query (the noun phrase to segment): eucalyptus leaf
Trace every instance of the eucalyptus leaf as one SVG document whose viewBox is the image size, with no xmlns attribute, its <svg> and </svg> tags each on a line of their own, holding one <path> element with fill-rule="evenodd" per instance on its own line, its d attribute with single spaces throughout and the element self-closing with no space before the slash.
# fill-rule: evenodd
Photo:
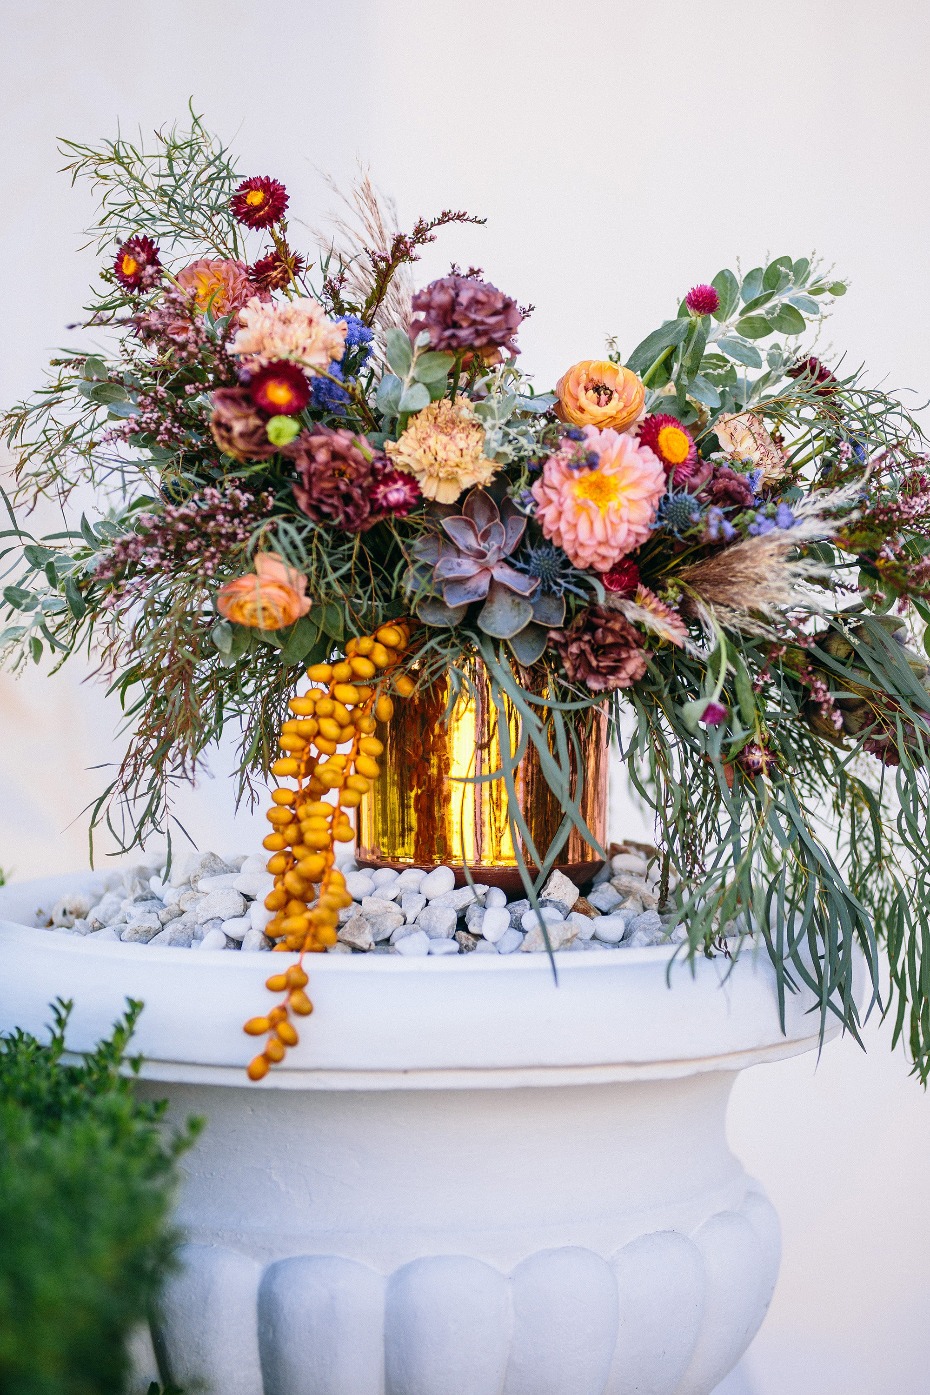
<svg viewBox="0 0 930 1395">
<path fill-rule="evenodd" d="M 739 303 L 739 282 L 732 271 L 725 269 L 718 272 L 711 283 L 718 293 L 719 301 L 718 309 L 713 312 L 713 317 L 719 321 L 726 321 L 735 311 Z"/>
<path fill-rule="evenodd" d="M 737 322 L 736 329 L 738 333 L 750 339 L 759 339 L 767 336 L 774 332 L 774 326 L 766 317 L 752 315 L 741 319 Z"/>
<path fill-rule="evenodd" d="M 771 321 L 773 329 L 780 334 L 791 335 L 797 335 L 803 333 L 806 328 L 806 321 L 800 311 L 790 304 L 784 303 Z"/>
<path fill-rule="evenodd" d="M 282 660 L 288 664 L 298 664 L 304 662 L 316 643 L 320 636 L 320 624 L 316 612 L 312 612 L 307 616 L 301 617 L 293 626 L 282 651 Z"/>
<path fill-rule="evenodd" d="M 399 328 L 391 328 L 386 331 L 385 340 L 386 359 L 391 369 L 402 379 L 406 379 L 410 371 L 413 360 L 413 351 L 409 337 L 405 331 Z"/>
<path fill-rule="evenodd" d="M 224 655 L 231 655 L 233 647 L 233 625 L 225 619 L 221 619 L 214 625 L 210 635 L 212 641 L 219 652 Z"/>
<path fill-rule="evenodd" d="M 741 290 L 741 297 L 744 303 L 750 302 L 762 291 L 764 271 L 760 266 L 749 271 L 743 279 Z"/>
<path fill-rule="evenodd" d="M 772 260 L 765 269 L 763 277 L 763 289 L 782 290 L 793 281 L 794 277 L 793 269 L 794 265 L 792 257 L 787 256 L 780 256 Z"/>
<path fill-rule="evenodd" d="M 705 377 L 699 374 L 693 378 L 688 388 L 689 395 L 705 406 L 713 410 L 721 406 L 721 397 L 716 387 Z"/>
<path fill-rule="evenodd" d="M 123 385 L 107 381 L 95 385 L 89 394 L 92 401 L 105 405 L 126 401 L 128 397 L 127 391 Z"/>
<path fill-rule="evenodd" d="M 415 382 L 405 388 L 400 398 L 399 411 L 401 415 L 417 412 L 428 406 L 431 400 L 429 389 L 423 383 Z"/>
<path fill-rule="evenodd" d="M 385 374 L 380 381 L 376 396 L 377 405 L 382 414 L 393 417 L 398 415 L 403 386 L 401 380 L 393 374 Z"/>
<path fill-rule="evenodd" d="M 427 384 L 440 380 L 446 379 L 455 361 L 452 354 L 444 352 L 428 352 L 417 357 L 413 370 L 414 378 L 419 382 Z"/>
<path fill-rule="evenodd" d="M 339 641 L 344 637 L 344 613 L 341 607 L 333 601 L 326 601 L 317 611 L 319 618 L 319 629 L 334 640 Z"/>
<path fill-rule="evenodd" d="M 817 301 L 812 297 L 808 295 L 798 294 L 789 297 L 787 303 L 794 307 L 805 315 L 815 317 L 821 315 L 821 308 Z"/>
<path fill-rule="evenodd" d="M 627 362 L 627 366 L 634 372 L 641 374 L 651 366 L 663 351 L 677 346 L 684 340 L 692 323 L 690 319 L 679 318 L 674 320 L 667 321 L 659 328 L 646 337 L 634 350 Z"/>
<path fill-rule="evenodd" d="M 31 592 L 23 588 L 12 585 L 3 588 L 3 598 L 11 608 L 22 611 L 34 610 L 38 602 L 38 598 Z"/>
</svg>

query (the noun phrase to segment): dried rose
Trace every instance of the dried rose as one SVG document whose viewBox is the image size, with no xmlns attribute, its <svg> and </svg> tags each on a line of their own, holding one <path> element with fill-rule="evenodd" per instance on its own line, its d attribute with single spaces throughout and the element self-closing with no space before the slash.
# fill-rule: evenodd
<svg viewBox="0 0 930 1395">
<path fill-rule="evenodd" d="M 223 586 L 217 596 L 217 609 L 225 618 L 240 625 L 267 630 L 281 629 L 293 624 L 310 610 L 311 602 L 306 594 L 307 580 L 301 573 L 286 565 L 278 553 L 266 552 L 255 555 L 255 573 L 241 576 Z"/>
</svg>

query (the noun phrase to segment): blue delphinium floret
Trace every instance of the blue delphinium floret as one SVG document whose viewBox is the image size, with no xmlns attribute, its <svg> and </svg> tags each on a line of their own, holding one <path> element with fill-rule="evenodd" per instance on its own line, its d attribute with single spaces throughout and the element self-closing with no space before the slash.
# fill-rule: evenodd
<svg viewBox="0 0 930 1395">
<path fill-rule="evenodd" d="M 368 360 L 372 352 L 373 330 L 357 316 L 352 314 L 346 314 L 341 317 L 342 322 L 346 324 L 347 330 L 343 360 L 353 350 L 360 348 L 364 350 L 360 358 L 360 366 Z"/>
<path fill-rule="evenodd" d="M 727 519 L 722 509 L 713 505 L 707 512 L 705 519 L 706 537 L 709 542 L 719 542 L 730 543 L 737 535 L 737 530 Z"/>
<path fill-rule="evenodd" d="M 315 375 L 312 380 L 311 391 L 311 399 L 313 407 L 337 415 L 343 415 L 349 396 L 345 389 L 325 378 Z M 332 377 L 341 379 L 343 375 L 341 367 L 338 363 L 331 363 L 327 371 Z"/>
</svg>

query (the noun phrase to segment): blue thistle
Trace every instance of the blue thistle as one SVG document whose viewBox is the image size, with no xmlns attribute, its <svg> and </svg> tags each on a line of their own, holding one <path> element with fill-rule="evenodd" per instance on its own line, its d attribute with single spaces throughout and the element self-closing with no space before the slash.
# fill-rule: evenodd
<svg viewBox="0 0 930 1395">
<path fill-rule="evenodd" d="M 663 526 L 676 535 L 686 532 L 700 521 L 701 509 L 697 497 L 685 491 L 667 494 L 660 503 L 657 522 L 659 526 Z"/>
<path fill-rule="evenodd" d="M 585 598 L 587 593 L 583 588 L 583 579 L 560 548 L 549 542 L 529 543 L 523 548 L 519 557 L 512 560 L 511 565 L 516 569 L 539 580 L 541 591 L 561 596 L 567 592 Z"/>
</svg>

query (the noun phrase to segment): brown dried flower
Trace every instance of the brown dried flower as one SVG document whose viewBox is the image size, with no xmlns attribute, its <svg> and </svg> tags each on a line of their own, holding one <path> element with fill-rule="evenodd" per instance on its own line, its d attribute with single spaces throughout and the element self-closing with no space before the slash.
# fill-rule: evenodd
<svg viewBox="0 0 930 1395">
<path fill-rule="evenodd" d="M 303 431 L 282 453 L 293 459 L 300 482 L 293 487 L 298 506 L 314 523 L 331 525 L 349 532 L 361 532 L 372 526 L 382 515 L 373 512 L 372 492 L 378 473 L 378 466 L 385 464 L 364 439 L 347 429 L 319 425 L 312 431 Z"/>
<path fill-rule="evenodd" d="M 513 337 L 524 316 L 515 301 L 490 284 L 461 275 L 451 275 L 435 281 L 416 293 L 412 300 L 413 319 L 410 328 L 412 339 L 425 330 L 429 332 L 431 349 L 456 353 L 468 350 L 498 350 L 502 348 L 515 355 L 519 351 Z"/>
<path fill-rule="evenodd" d="M 599 692 L 628 688 L 641 678 L 646 670 L 646 656 L 641 635 L 621 614 L 600 606 L 591 606 L 578 614 L 567 629 L 550 631 L 550 642 L 560 655 L 564 669 L 570 681 L 585 683 L 591 691 Z"/>
<path fill-rule="evenodd" d="M 237 460 L 264 460 L 275 454 L 277 447 L 269 441 L 266 429 L 267 417 L 258 410 L 247 389 L 235 387 L 218 389 L 212 395 L 213 411 L 210 423 L 211 432 L 221 451 Z"/>
</svg>

